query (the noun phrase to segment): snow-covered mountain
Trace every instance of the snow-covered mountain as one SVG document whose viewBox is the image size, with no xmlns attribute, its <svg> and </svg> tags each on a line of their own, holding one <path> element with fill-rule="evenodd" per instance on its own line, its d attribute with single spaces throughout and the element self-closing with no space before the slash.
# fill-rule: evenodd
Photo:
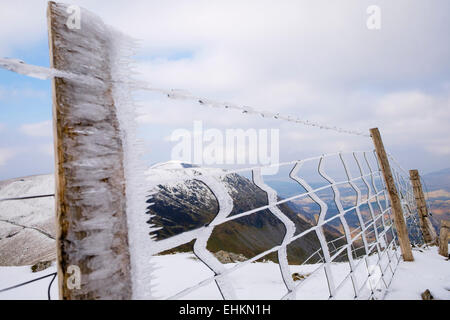
<svg viewBox="0 0 450 320">
<path fill-rule="evenodd" d="M 4 201 L 0 202 L 0 265 L 6 266 L 25 265 L 33 264 L 39 261 L 46 260 L 53 260 L 56 256 L 54 239 L 55 235 L 54 197 L 13 201 Z M 0 182 L 0 198 L 20 197 L 31 196 L 54 193 L 54 175 L 38 175 L 9 180 Z"/>
</svg>

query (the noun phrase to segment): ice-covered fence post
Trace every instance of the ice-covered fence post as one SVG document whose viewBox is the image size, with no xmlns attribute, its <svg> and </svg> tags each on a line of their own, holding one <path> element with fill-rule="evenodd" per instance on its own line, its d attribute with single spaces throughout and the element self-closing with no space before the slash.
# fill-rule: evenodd
<svg viewBox="0 0 450 320">
<path fill-rule="evenodd" d="M 369 129 L 374 144 L 378 160 L 383 176 L 385 182 L 392 211 L 394 216 L 394 220 L 402 253 L 404 261 L 414 261 L 410 241 L 408 236 L 408 232 L 404 218 L 401 202 L 398 193 L 394 180 L 387 155 L 378 128 Z"/>
<path fill-rule="evenodd" d="M 123 154 L 123 143 L 118 122 L 114 100 L 112 95 L 110 35 L 100 19 L 82 9 L 80 28 L 69 28 L 70 8 L 66 5 L 49 2 L 47 11 L 51 67 L 90 77 L 94 80 L 84 82 L 59 78 L 52 80 L 55 157 L 58 273 L 61 299 L 131 299 L 130 261 L 128 245 Z"/>
<path fill-rule="evenodd" d="M 425 199 L 422 187 L 420 180 L 420 176 L 417 170 L 409 170 L 410 178 L 412 185 L 420 220 L 420 224 L 425 242 L 429 244 L 435 244 L 437 239 L 436 240 L 437 235 L 429 219 L 428 210 Z"/>
<path fill-rule="evenodd" d="M 439 238 L 439 254 L 445 257 L 448 257 L 449 253 L 448 252 L 448 238 L 449 234 L 450 222 L 449 220 L 441 220 L 441 226 Z"/>
</svg>

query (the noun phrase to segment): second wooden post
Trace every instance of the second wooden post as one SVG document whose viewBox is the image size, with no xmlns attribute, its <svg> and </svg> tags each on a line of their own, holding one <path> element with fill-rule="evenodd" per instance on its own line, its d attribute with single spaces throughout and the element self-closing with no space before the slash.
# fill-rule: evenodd
<svg viewBox="0 0 450 320">
<path fill-rule="evenodd" d="M 369 130 L 375 146 L 377 156 L 387 189 L 395 224 L 402 253 L 404 261 L 414 261 L 410 242 L 406 225 L 404 218 L 401 202 L 395 184 L 388 158 L 378 128 L 374 128 Z"/>
<path fill-rule="evenodd" d="M 441 223 L 440 235 L 439 244 L 439 254 L 445 257 L 449 257 L 448 248 L 448 240 L 450 225 L 450 221 L 442 220 Z"/>
<path fill-rule="evenodd" d="M 410 178 L 412 185 L 418 212 L 420 220 L 420 224 L 425 242 L 428 244 L 436 244 L 436 240 L 437 236 L 435 231 L 429 219 L 428 210 L 425 199 L 422 187 L 420 180 L 420 176 L 417 170 L 409 170 Z"/>
</svg>

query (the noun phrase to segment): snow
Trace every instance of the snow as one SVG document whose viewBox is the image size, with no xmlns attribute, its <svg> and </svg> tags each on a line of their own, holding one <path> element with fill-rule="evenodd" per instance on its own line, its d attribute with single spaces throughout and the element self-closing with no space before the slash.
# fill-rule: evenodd
<svg viewBox="0 0 450 320">
<path fill-rule="evenodd" d="M 39 198 L 20 201 L 8 201 L 0 202 L 0 218 L 3 219 L 17 222 L 21 224 L 40 224 L 49 217 L 48 211 L 54 212 L 54 198 Z M 38 175 L 16 179 L 8 180 L 0 183 L 0 198 L 24 197 L 40 195 L 54 194 L 54 175 Z"/>
<path fill-rule="evenodd" d="M 421 299 L 421 294 L 428 288 L 435 299 L 450 300 L 450 260 L 438 255 L 438 247 L 432 247 L 421 252 L 417 251 L 413 251 L 415 262 L 405 262 L 400 264 L 391 286 L 388 291 L 385 299 L 390 300 L 402 299 L 407 300 Z"/>
<path fill-rule="evenodd" d="M 54 273 L 56 270 L 55 262 L 50 268 L 49 268 L 39 272 L 33 273 L 30 266 L 10 267 L 0 267 L 0 290 L 12 286 Z M 47 293 L 48 287 L 53 277 L 53 275 L 44 279 L 28 284 L 24 286 L 0 293 L 0 300 L 48 300 Z M 51 287 L 50 295 L 52 300 L 58 299 L 58 293 L 57 278 L 55 278 Z"/>
<path fill-rule="evenodd" d="M 422 292 L 429 288 L 435 299 L 450 300 L 450 262 L 443 257 L 438 255 L 436 246 L 418 251 L 414 251 L 415 262 L 400 262 L 391 284 L 386 293 L 385 299 L 420 300 Z M 153 297 L 159 299 L 166 299 L 176 295 L 179 291 L 192 286 L 213 276 L 213 272 L 191 253 L 177 253 L 177 254 L 158 256 L 153 257 L 155 267 L 153 271 Z M 229 274 L 229 279 L 234 288 L 237 299 L 262 300 L 276 300 L 281 298 L 288 292 L 281 276 L 279 265 L 272 262 L 259 262 L 249 264 Z M 297 291 L 296 299 L 329 299 L 329 294 L 326 279 L 323 268 L 316 264 L 302 266 L 290 265 L 291 271 L 304 275 L 309 280 Z M 15 267 L 0 267 L 0 290 L 7 287 L 55 272 L 55 265 L 38 273 L 32 273 L 29 266 Z M 6 292 L 0 293 L 0 299 L 47 299 L 47 291 L 51 278 L 47 278 L 37 282 Z M 203 299 L 208 300 L 223 299 L 215 283 L 212 281 L 205 285 L 181 298 L 184 299 Z M 349 271 L 348 263 L 331 263 L 331 269 L 337 281 L 342 281 Z M 347 280 L 337 293 L 336 299 L 353 299 L 353 292 L 351 281 Z M 360 282 L 366 268 L 364 263 L 359 263 L 356 272 L 356 276 Z M 57 283 L 56 278 L 51 290 L 51 299 L 57 299 Z M 237 263 L 224 264 L 226 270 L 235 267 Z M 370 293 L 368 284 L 365 293 Z"/>
<path fill-rule="evenodd" d="M 198 167 L 197 165 L 191 164 L 186 163 L 178 160 L 171 160 L 162 163 L 158 163 L 152 166 L 151 169 L 164 169 L 168 170 L 179 169 L 189 168 Z"/>
<path fill-rule="evenodd" d="M 192 180 L 200 175 L 209 176 L 223 177 L 230 173 L 225 170 L 220 168 L 206 167 L 198 167 L 197 165 L 185 163 L 180 161 L 173 160 L 154 165 L 145 171 L 145 177 L 150 188 L 154 188 L 162 184 L 167 185 L 171 185 L 179 187 L 184 187 L 186 181 Z M 189 190 L 185 187 L 187 193 Z"/>
<path fill-rule="evenodd" d="M 154 291 L 155 296 L 165 299 L 170 298 L 195 299 L 222 299 L 214 282 L 211 281 L 199 289 L 191 291 L 186 290 L 187 295 L 175 295 L 180 291 L 193 286 L 212 277 L 213 273 L 190 253 L 185 253 L 165 256 L 158 256 L 154 258 L 156 266 L 155 278 L 158 279 L 155 284 Z M 280 272 L 280 266 L 272 262 L 259 262 L 248 264 L 227 274 L 235 290 L 237 299 L 260 300 L 266 299 L 271 300 L 285 299 L 293 296 L 287 290 Z M 297 291 L 295 298 L 307 300 L 316 299 L 329 299 L 329 293 L 327 279 L 322 265 L 317 264 L 289 266 L 291 272 L 306 276 L 306 280 Z M 336 280 L 343 283 L 335 299 L 353 299 L 354 295 L 351 281 L 346 276 L 349 272 L 348 263 L 330 263 L 330 269 Z M 362 284 L 367 275 L 366 268 L 363 261 L 357 267 L 355 272 Z M 360 298 L 367 299 L 370 294 L 369 284 L 363 286 Z M 228 269 L 236 268 L 237 262 L 224 265 Z M 379 289 L 382 284 L 377 281 L 369 283 Z M 371 260 L 374 264 L 377 260 L 374 255 Z M 180 273 L 180 265 L 183 266 Z M 295 282 L 296 286 L 301 282 Z"/>
<path fill-rule="evenodd" d="M 35 263 L 42 260 L 50 260 L 54 259 L 56 255 L 54 239 L 55 232 L 54 197 L 45 197 L 47 198 L 30 199 L 18 201 L 4 201 L 0 202 L 0 265 L 26 265 Z M 26 196 L 33 196 L 54 193 L 54 175 L 39 175 L 9 180 L 0 182 L 0 198 L 10 198 Z"/>
</svg>

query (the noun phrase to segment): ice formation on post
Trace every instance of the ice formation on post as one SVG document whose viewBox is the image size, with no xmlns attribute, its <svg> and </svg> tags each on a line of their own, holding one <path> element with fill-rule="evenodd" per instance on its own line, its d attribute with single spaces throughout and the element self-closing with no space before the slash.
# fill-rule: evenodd
<svg viewBox="0 0 450 320">
<path fill-rule="evenodd" d="M 94 85 L 100 85 L 102 81 L 89 76 L 67 72 L 59 70 L 52 68 L 48 68 L 40 66 L 30 65 L 21 60 L 12 58 L 0 58 L 0 68 L 2 68 L 16 73 L 38 79 L 45 80 L 51 79 L 56 77 L 63 78 L 80 82 L 88 82 Z"/>
<path fill-rule="evenodd" d="M 56 200 L 58 232 L 57 243 L 61 299 L 115 299 L 150 298 L 151 268 L 148 255 L 143 257 L 136 253 L 150 247 L 152 240 L 146 212 L 144 189 L 139 177 L 143 170 L 139 162 L 139 146 L 136 140 L 134 107 L 132 103 L 129 77 L 133 41 L 103 23 L 98 17 L 82 8 L 81 14 L 82 22 L 81 29 L 71 30 L 65 25 L 68 17 L 66 5 L 49 2 L 48 12 L 51 67 L 48 77 L 53 77 L 53 85 L 56 168 Z M 81 287 L 70 291 L 66 283 L 71 274 L 66 271 L 73 264 L 81 269 Z M 21 61 L 10 64 L 19 72 L 46 76 L 43 70 L 22 70 Z"/>
</svg>

